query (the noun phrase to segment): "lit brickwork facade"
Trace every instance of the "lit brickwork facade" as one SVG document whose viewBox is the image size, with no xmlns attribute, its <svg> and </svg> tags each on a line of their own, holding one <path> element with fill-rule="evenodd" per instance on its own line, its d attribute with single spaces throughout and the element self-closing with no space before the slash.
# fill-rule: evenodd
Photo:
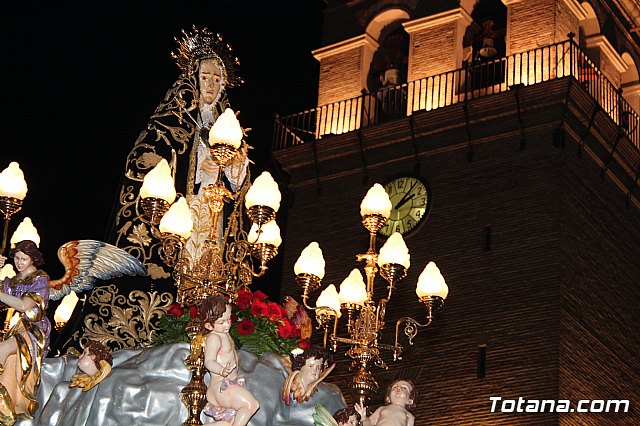
<svg viewBox="0 0 640 426">
<path fill-rule="evenodd" d="M 427 261 L 436 261 L 450 288 L 449 298 L 431 326 L 417 335 L 416 342 L 396 364 L 386 355 L 389 370 L 372 369 L 383 390 L 395 378 L 413 379 L 417 384 L 416 425 L 456 425 L 489 424 L 514 425 L 632 425 L 640 416 L 640 336 L 640 286 L 640 192 L 637 183 L 640 154 L 606 114 L 593 114 L 594 100 L 572 76 L 441 108 L 431 111 L 419 111 L 407 117 L 277 151 L 273 154 L 289 178 L 284 197 L 289 209 L 284 241 L 282 294 L 301 295 L 293 276 L 293 265 L 304 246 L 316 240 L 324 252 L 327 273 L 322 283 L 338 285 L 357 264 L 354 256 L 367 250 L 369 236 L 360 223 L 359 203 L 373 182 L 384 183 L 395 177 L 418 172 L 431 187 L 433 202 L 428 220 L 404 238 L 411 254 L 411 267 L 390 302 L 383 341 L 390 343 L 397 318 L 408 315 L 424 321 L 424 309 L 415 296 L 415 282 Z M 569 30 L 578 33 L 580 6 L 567 0 L 508 1 L 508 42 L 512 53 L 563 39 Z M 509 399 L 569 399 L 574 405 L 581 399 L 628 399 L 631 407 L 629 413 L 491 413 L 491 395 Z M 369 8 L 334 1 L 342 24 L 350 18 L 344 14 L 351 10 L 354 22 L 366 21 L 373 9 L 402 4 L 407 10 L 425 11 L 409 2 L 366 2 Z M 338 346 L 338 367 L 329 380 L 341 386 L 349 402 L 349 359 L 343 356 L 346 346 Z M 412 33 L 413 72 L 429 72 L 431 65 L 416 52 L 416 33 Z M 437 29 L 445 47 L 456 37 L 452 22 Z M 386 283 L 378 277 L 376 293 L 383 294 Z M 383 391 L 371 403 L 372 408 L 383 403 Z M 334 20 L 325 21 L 325 31 L 330 34 Z"/>
</svg>

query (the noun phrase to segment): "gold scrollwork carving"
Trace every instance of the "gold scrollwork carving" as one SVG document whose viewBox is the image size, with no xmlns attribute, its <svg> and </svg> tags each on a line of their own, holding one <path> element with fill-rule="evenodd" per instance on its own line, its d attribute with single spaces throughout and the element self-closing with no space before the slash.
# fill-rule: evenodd
<svg viewBox="0 0 640 426">
<path fill-rule="evenodd" d="M 81 341 L 96 340 L 109 346 L 113 349 L 128 349 L 148 347 L 152 346 L 152 336 L 157 330 L 154 322 L 164 315 L 174 300 L 172 293 L 144 292 L 137 289 L 129 293 L 128 297 L 121 294 L 115 284 L 94 288 L 89 298 L 89 303 L 97 308 L 97 313 L 88 314 L 84 321 L 84 334 Z"/>
</svg>

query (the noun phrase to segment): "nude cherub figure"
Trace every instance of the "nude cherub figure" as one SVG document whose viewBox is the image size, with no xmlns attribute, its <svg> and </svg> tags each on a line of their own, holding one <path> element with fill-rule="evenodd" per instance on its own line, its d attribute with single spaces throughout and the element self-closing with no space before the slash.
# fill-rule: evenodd
<svg viewBox="0 0 640 426">
<path fill-rule="evenodd" d="M 325 379 L 334 368 L 335 364 L 328 350 L 321 346 L 315 345 L 297 355 L 291 355 L 292 367 L 292 371 L 285 381 L 282 393 L 282 398 L 288 407 L 291 402 L 291 392 L 296 402 L 301 403 L 309 400 L 317 390 L 318 385 Z"/>
<path fill-rule="evenodd" d="M 237 370 L 238 359 L 233 340 L 229 333 L 231 325 L 231 305 L 223 298 L 219 296 L 211 296 L 203 301 L 198 312 L 204 328 L 208 333 L 205 337 L 205 366 L 212 377 L 206 394 L 208 403 L 203 412 L 216 420 L 215 425 L 243 426 L 247 424 L 259 408 L 259 403 L 255 398 L 244 386 L 244 379 L 238 377 Z"/>
<path fill-rule="evenodd" d="M 414 426 L 414 417 L 408 410 L 414 407 L 416 395 L 414 386 L 411 381 L 399 379 L 391 383 L 387 389 L 387 394 L 385 399 L 386 405 L 380 407 L 369 417 L 366 416 L 366 407 L 358 403 L 354 406 L 363 419 L 362 426 Z"/>
</svg>

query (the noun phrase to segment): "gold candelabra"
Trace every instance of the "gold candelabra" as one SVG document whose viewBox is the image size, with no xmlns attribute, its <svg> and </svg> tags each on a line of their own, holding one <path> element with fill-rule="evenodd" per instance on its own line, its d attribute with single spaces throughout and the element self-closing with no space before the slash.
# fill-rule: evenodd
<svg viewBox="0 0 640 426">
<path fill-rule="evenodd" d="M 376 184 L 368 193 L 361 207 L 363 225 L 370 232 L 369 250 L 356 256 L 357 261 L 364 262 L 365 281 L 357 268 L 342 284 L 339 295 L 333 285 L 328 286 L 322 293 L 313 308 L 308 302 L 310 293 L 321 286 L 321 280 L 324 273 L 324 259 L 317 243 L 313 243 L 305 249 L 296 263 L 296 281 L 303 291 L 302 298 L 305 308 L 314 310 L 318 326 L 324 330 L 324 345 L 336 351 L 340 344 L 348 345 L 346 355 L 353 359 L 352 366 L 355 370 L 351 385 L 351 389 L 358 400 L 363 404 L 380 389 L 370 370 L 374 366 L 388 368 L 381 356 L 381 350 L 392 351 L 394 361 L 402 359 L 401 355 L 405 348 L 399 342 L 401 326 L 410 346 L 419 330 L 431 324 L 434 312 L 441 308 L 448 293 L 448 288 L 434 263 L 429 263 L 420 277 L 417 292 L 427 311 L 426 321 L 422 323 L 410 317 L 399 318 L 396 322 L 394 344 L 381 343 L 381 333 L 385 326 L 385 313 L 397 283 L 405 277 L 409 262 L 408 251 L 400 234 L 393 234 L 379 253 L 376 249 L 376 235 L 389 218 L 390 200 L 380 185 Z M 376 302 L 374 292 L 374 281 L 377 274 L 387 281 L 388 294 Z M 339 335 L 339 322 L 342 312 L 346 313 L 346 336 Z"/>
<path fill-rule="evenodd" d="M 175 214 L 179 224 L 162 222 L 173 213 L 168 202 L 157 197 L 145 197 L 140 204 L 146 217 L 154 224 L 161 226 L 152 233 L 162 241 L 161 256 L 166 265 L 173 268 L 173 275 L 177 289 L 177 301 L 184 306 L 196 305 L 211 295 L 222 295 L 232 302 L 236 298 L 238 289 L 251 284 L 253 278 L 263 276 L 267 270 L 267 263 L 276 255 L 280 239 L 279 230 L 274 220 L 281 197 L 276 184 L 266 171 L 250 187 L 242 184 L 236 194 L 227 188 L 222 178 L 227 163 L 235 158 L 240 161 L 247 159 L 236 157 L 243 155 L 239 149 L 241 140 L 231 143 L 211 142 L 210 155 L 219 168 L 216 181 L 204 189 L 203 193 L 210 212 L 211 221 L 208 236 L 204 241 L 200 256 L 193 265 L 183 252 L 191 232 L 179 232 L 187 227 L 182 222 L 192 220 L 189 210 L 184 203 L 185 214 Z M 188 409 L 188 417 L 182 425 L 200 425 L 200 414 L 206 403 L 206 394 L 204 358 L 204 342 L 202 326 L 198 318 L 193 318 L 186 328 L 191 342 L 190 354 L 184 362 L 192 374 L 190 382 L 180 393 L 181 399 Z M 227 204 L 234 206 L 223 230 L 219 229 L 219 219 Z M 245 203 L 252 227 L 248 233 L 243 227 L 242 214 Z M 216 130 L 228 135 L 228 129 L 220 129 L 214 125 L 210 132 L 210 141 L 216 139 Z M 252 192 L 259 194 L 257 202 L 253 201 Z M 180 210 L 179 199 L 175 204 L 176 211 Z M 160 188 L 157 193 L 172 192 Z M 164 180 L 172 183 L 172 176 Z M 268 188 L 263 187 L 265 180 Z"/>
</svg>

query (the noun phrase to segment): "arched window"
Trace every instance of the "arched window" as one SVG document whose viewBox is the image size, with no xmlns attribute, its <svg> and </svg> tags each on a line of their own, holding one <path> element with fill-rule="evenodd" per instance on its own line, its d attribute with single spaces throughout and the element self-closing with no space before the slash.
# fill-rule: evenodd
<svg viewBox="0 0 640 426">
<path fill-rule="evenodd" d="M 408 13 L 400 9 L 388 9 L 376 16 L 369 24 L 366 31 L 379 45 L 373 54 L 367 71 L 366 88 L 370 93 L 384 87 L 401 84 L 407 82 L 407 71 L 409 44 L 409 35 L 401 24 L 409 19 Z"/>
<path fill-rule="evenodd" d="M 504 83 L 506 71 L 506 61 L 500 59 L 506 57 L 507 7 L 499 0 L 478 0 L 471 14 L 473 21 L 467 28 L 463 42 L 463 49 L 467 54 L 466 61 L 469 65 L 469 86 L 474 90 L 487 88 L 499 84 Z"/>
<path fill-rule="evenodd" d="M 388 29 L 383 30 L 382 41 L 379 48 L 374 54 L 367 82 L 369 91 L 375 91 L 382 87 L 395 86 L 407 82 L 408 62 L 409 35 L 404 29 L 399 22 L 389 25 Z"/>
</svg>

